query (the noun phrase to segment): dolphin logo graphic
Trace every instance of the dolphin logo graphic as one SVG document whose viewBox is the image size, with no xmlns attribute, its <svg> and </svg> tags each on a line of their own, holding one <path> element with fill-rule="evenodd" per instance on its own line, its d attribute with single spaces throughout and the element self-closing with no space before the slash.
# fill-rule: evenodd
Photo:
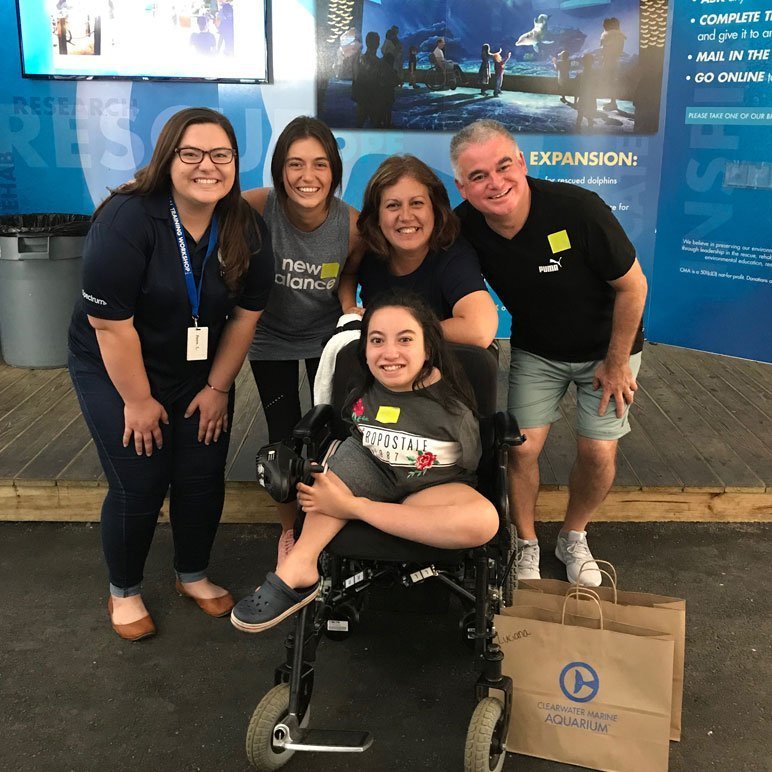
<svg viewBox="0 0 772 772">
<path fill-rule="evenodd" d="M 559 685 L 565 697 L 574 702 L 585 703 L 594 699 L 598 693 L 600 686 L 600 680 L 597 672 L 592 666 L 584 662 L 575 661 L 568 664 L 564 667 L 559 677 Z"/>
</svg>

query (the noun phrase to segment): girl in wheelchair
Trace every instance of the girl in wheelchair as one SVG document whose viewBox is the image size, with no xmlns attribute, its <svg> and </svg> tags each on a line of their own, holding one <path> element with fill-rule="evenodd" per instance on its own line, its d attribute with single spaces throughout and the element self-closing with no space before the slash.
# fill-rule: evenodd
<svg viewBox="0 0 772 772">
<path fill-rule="evenodd" d="M 445 549 L 472 548 L 488 542 L 497 532 L 499 521 L 495 507 L 473 487 L 481 453 L 479 427 L 470 387 L 447 349 L 437 318 L 418 296 L 401 293 L 384 293 L 370 303 L 364 316 L 358 354 L 364 377 L 361 387 L 353 391 L 346 400 L 344 415 L 350 416 L 351 434 L 328 459 L 326 472 L 313 475 L 313 485 L 298 483 L 298 501 L 305 514 L 302 534 L 276 573 L 269 572 L 261 586 L 234 607 L 230 620 L 241 631 L 256 633 L 271 628 L 312 601 L 319 592 L 318 559 L 325 547 L 349 520 L 360 520 L 397 537 Z"/>
</svg>

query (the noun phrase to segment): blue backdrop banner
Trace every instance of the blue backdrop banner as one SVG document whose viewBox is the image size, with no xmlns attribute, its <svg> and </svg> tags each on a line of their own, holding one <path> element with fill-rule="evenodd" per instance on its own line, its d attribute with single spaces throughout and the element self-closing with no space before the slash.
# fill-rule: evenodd
<svg viewBox="0 0 772 772">
<path fill-rule="evenodd" d="M 660 206 L 651 291 L 648 335 L 653 340 L 768 362 L 772 361 L 772 232 L 770 225 L 772 206 L 772 4 L 758 0 L 739 2 L 692 2 L 677 0 L 674 12 Z"/>
</svg>

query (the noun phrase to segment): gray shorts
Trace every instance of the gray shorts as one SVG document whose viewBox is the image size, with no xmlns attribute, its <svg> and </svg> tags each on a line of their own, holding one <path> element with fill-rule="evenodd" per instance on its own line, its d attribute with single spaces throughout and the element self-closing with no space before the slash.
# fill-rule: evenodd
<svg viewBox="0 0 772 772">
<path fill-rule="evenodd" d="M 328 468 L 333 470 L 347 485 L 355 496 L 362 496 L 375 501 L 393 503 L 400 503 L 413 493 L 427 488 L 452 482 L 463 483 L 475 488 L 476 474 L 457 469 L 449 475 L 440 476 L 428 484 L 423 478 L 401 479 L 384 464 L 380 462 L 354 438 L 349 437 L 340 444 L 326 462 Z"/>
<path fill-rule="evenodd" d="M 512 349 L 509 377 L 508 409 L 516 418 L 520 428 L 533 428 L 553 424 L 560 416 L 559 405 L 572 381 L 577 386 L 577 434 L 591 439 L 616 440 L 628 433 L 630 429 L 627 406 L 622 418 L 616 417 L 615 404 L 613 397 L 603 417 L 597 414 L 603 390 L 593 390 L 593 376 L 601 361 L 581 362 L 565 362 L 546 359 L 520 349 Z M 631 356 L 629 364 L 633 374 L 637 376 L 641 362 L 641 352 Z"/>
<path fill-rule="evenodd" d="M 341 443 L 327 462 L 328 468 L 335 472 L 351 490 L 355 496 L 362 496 L 376 501 L 387 502 L 400 502 L 415 490 L 414 488 L 404 489 L 389 475 L 368 450 L 353 438 L 349 437 Z"/>
</svg>

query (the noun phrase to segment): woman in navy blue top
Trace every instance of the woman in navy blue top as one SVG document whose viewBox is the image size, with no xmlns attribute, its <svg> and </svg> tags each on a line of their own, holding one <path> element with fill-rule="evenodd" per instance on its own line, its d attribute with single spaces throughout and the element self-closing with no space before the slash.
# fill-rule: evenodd
<svg viewBox="0 0 772 772">
<path fill-rule="evenodd" d="M 395 155 L 384 160 L 367 184 L 357 225 L 366 249 L 360 264 L 350 266 L 341 278 L 339 293 L 344 312 L 356 312 L 355 290 L 358 282 L 364 307 L 378 294 L 388 289 L 413 292 L 422 297 L 439 317 L 444 336 L 448 341 L 487 347 L 492 343 L 497 327 L 497 311 L 481 274 L 478 258 L 472 247 L 460 237 L 459 221 L 451 208 L 447 192 L 440 179 L 424 162 L 411 155 Z"/>
<path fill-rule="evenodd" d="M 233 601 L 228 591 L 208 581 L 206 571 L 224 500 L 224 470 L 236 379 L 273 282 L 271 241 L 263 221 L 239 195 L 237 138 L 228 119 L 207 108 L 189 108 L 176 113 L 163 128 L 149 163 L 97 208 L 85 246 L 82 297 L 75 309 L 70 329 L 70 371 L 85 418 L 92 433 L 109 486 L 102 512 L 102 541 L 110 579 L 109 611 L 115 632 L 131 641 L 152 635 L 156 630 L 140 595 L 144 564 L 164 497 L 169 491 L 178 593 L 193 598 L 204 611 L 216 617 L 228 614 Z"/>
</svg>

